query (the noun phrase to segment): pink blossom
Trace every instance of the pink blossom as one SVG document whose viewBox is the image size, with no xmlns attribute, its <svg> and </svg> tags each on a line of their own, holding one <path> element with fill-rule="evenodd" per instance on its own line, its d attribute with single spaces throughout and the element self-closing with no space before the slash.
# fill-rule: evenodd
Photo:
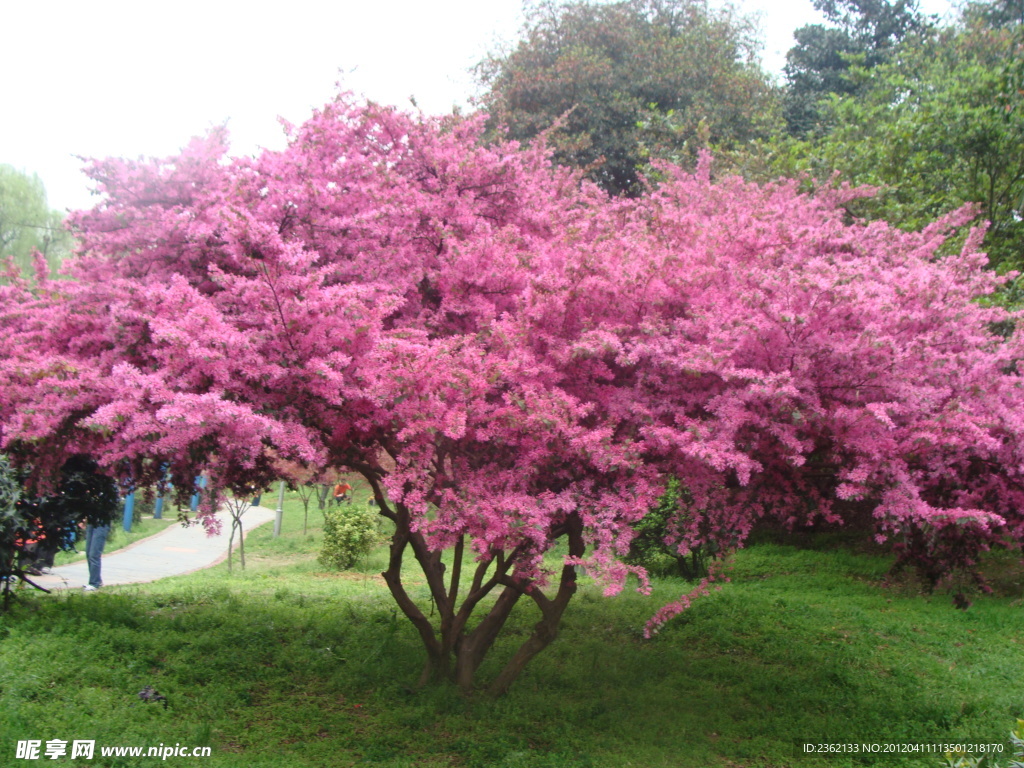
<svg viewBox="0 0 1024 768">
<path fill-rule="evenodd" d="M 873 513 L 874 536 L 905 543 L 900 555 L 940 572 L 971 565 L 983 549 L 1024 538 L 1024 393 L 1018 368 L 1024 349 L 1021 326 L 1005 339 L 991 329 L 1018 315 L 978 302 L 1005 280 L 986 269 L 973 233 L 960 254 L 938 258 L 938 248 L 973 212 L 957 211 L 919 233 L 848 220 L 841 203 L 865 189 L 803 195 L 792 181 L 759 186 L 734 177 L 712 183 L 706 162 L 694 175 L 666 167 L 664 183 L 638 199 L 614 200 L 550 163 L 544 148 L 482 143 L 483 118 L 418 118 L 341 96 L 291 132 L 287 150 L 229 160 L 222 130 L 192 143 L 177 157 L 155 161 L 95 160 L 86 168 L 102 196 L 96 208 L 72 215 L 79 253 L 65 268 L 73 280 L 0 286 L 0 426 L 3 446 L 47 473 L 70 452 L 93 452 L 110 472 L 150 481 L 166 463 L 181 490 L 203 471 L 221 491 L 266 486 L 284 463 L 359 472 L 372 484 L 421 562 L 463 542 L 482 566 L 509 567 L 490 587 L 538 592 L 558 576 L 545 568 L 544 553 L 577 528 L 588 552 L 569 555 L 617 592 L 635 570 L 621 565 L 637 522 L 675 475 L 689 494 L 668 534 L 683 551 L 704 543 L 722 552 L 742 546 L 759 519 L 769 517 L 791 527 Z M 708 590 L 705 583 L 658 614 L 649 631 Z M 413 622 L 422 619 L 393 587 Z"/>
</svg>

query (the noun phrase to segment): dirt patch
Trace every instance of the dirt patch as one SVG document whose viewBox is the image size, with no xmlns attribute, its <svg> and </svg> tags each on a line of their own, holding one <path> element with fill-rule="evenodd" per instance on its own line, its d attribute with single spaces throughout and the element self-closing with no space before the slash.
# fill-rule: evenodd
<svg viewBox="0 0 1024 768">
<path fill-rule="evenodd" d="M 383 585 L 387 584 L 380 574 L 369 574 L 350 572 L 316 572 L 309 575 L 313 578 L 331 580 L 340 580 L 356 582 L 360 582 L 371 581 L 377 584 Z"/>
</svg>

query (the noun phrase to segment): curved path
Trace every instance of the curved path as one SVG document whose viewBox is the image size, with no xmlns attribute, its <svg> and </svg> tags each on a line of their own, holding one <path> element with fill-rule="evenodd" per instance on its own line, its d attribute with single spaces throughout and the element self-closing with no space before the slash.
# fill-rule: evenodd
<svg viewBox="0 0 1024 768">
<path fill-rule="evenodd" d="M 103 556 L 101 568 L 103 582 L 106 586 L 154 581 L 165 577 L 188 573 L 215 565 L 226 557 L 230 530 L 230 517 L 227 512 L 220 512 L 217 517 L 221 520 L 221 534 L 209 537 L 201 525 L 195 525 L 185 528 L 178 524 L 172 524 L 163 531 L 124 548 Z M 82 588 L 88 581 L 87 562 L 83 560 L 72 564 L 56 567 L 41 576 L 30 577 L 34 583 L 51 590 Z M 246 532 L 275 518 L 275 510 L 264 507 L 252 507 L 242 515 L 243 529 Z"/>
</svg>

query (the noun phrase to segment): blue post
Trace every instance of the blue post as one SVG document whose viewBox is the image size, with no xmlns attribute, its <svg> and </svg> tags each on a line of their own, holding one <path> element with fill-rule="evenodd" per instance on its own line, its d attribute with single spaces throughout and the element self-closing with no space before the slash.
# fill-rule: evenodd
<svg viewBox="0 0 1024 768">
<path fill-rule="evenodd" d="M 160 487 L 160 483 L 158 483 L 157 488 L 158 494 L 156 498 L 154 512 L 154 519 L 162 519 L 162 513 L 164 502 L 164 494 Z M 161 475 L 163 480 L 167 480 L 167 472 L 170 464 L 165 463 L 161 465 Z"/>
<path fill-rule="evenodd" d="M 190 508 L 192 512 L 196 512 L 198 508 L 200 497 L 200 489 L 205 488 L 206 484 L 206 478 L 202 476 L 198 476 L 196 479 L 196 486 L 197 490 L 191 499 Z"/>
<path fill-rule="evenodd" d="M 130 532 L 133 519 L 135 496 L 134 492 L 130 492 L 125 498 L 124 512 L 123 517 L 123 530 L 126 532 Z"/>
</svg>

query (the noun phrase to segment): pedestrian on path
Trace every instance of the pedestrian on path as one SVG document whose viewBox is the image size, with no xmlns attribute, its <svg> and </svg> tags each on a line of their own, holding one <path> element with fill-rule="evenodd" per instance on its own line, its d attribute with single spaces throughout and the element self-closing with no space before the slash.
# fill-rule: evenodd
<svg viewBox="0 0 1024 768">
<path fill-rule="evenodd" d="M 110 523 L 102 525 L 96 525 L 88 524 L 86 528 L 86 552 L 89 576 L 89 582 L 83 589 L 87 591 L 94 591 L 102 587 L 101 566 L 101 559 L 110 530 Z"/>
<path fill-rule="evenodd" d="M 228 539 L 227 530 L 231 524 L 231 515 L 225 509 L 216 515 L 223 527 L 223 534 L 209 537 L 202 526 L 171 525 L 159 533 L 116 551 L 96 553 L 102 555 L 102 582 L 104 590 L 111 586 L 149 582 L 210 567 L 225 559 Z M 81 561 L 53 568 L 51 573 L 33 579 L 39 585 L 51 590 L 78 589 L 89 586 L 90 574 L 87 559 Z M 242 521 L 245 532 L 276 518 L 275 510 L 263 507 L 255 507 L 247 511 Z M 112 536 L 114 531 L 115 520 L 110 529 Z"/>
</svg>

